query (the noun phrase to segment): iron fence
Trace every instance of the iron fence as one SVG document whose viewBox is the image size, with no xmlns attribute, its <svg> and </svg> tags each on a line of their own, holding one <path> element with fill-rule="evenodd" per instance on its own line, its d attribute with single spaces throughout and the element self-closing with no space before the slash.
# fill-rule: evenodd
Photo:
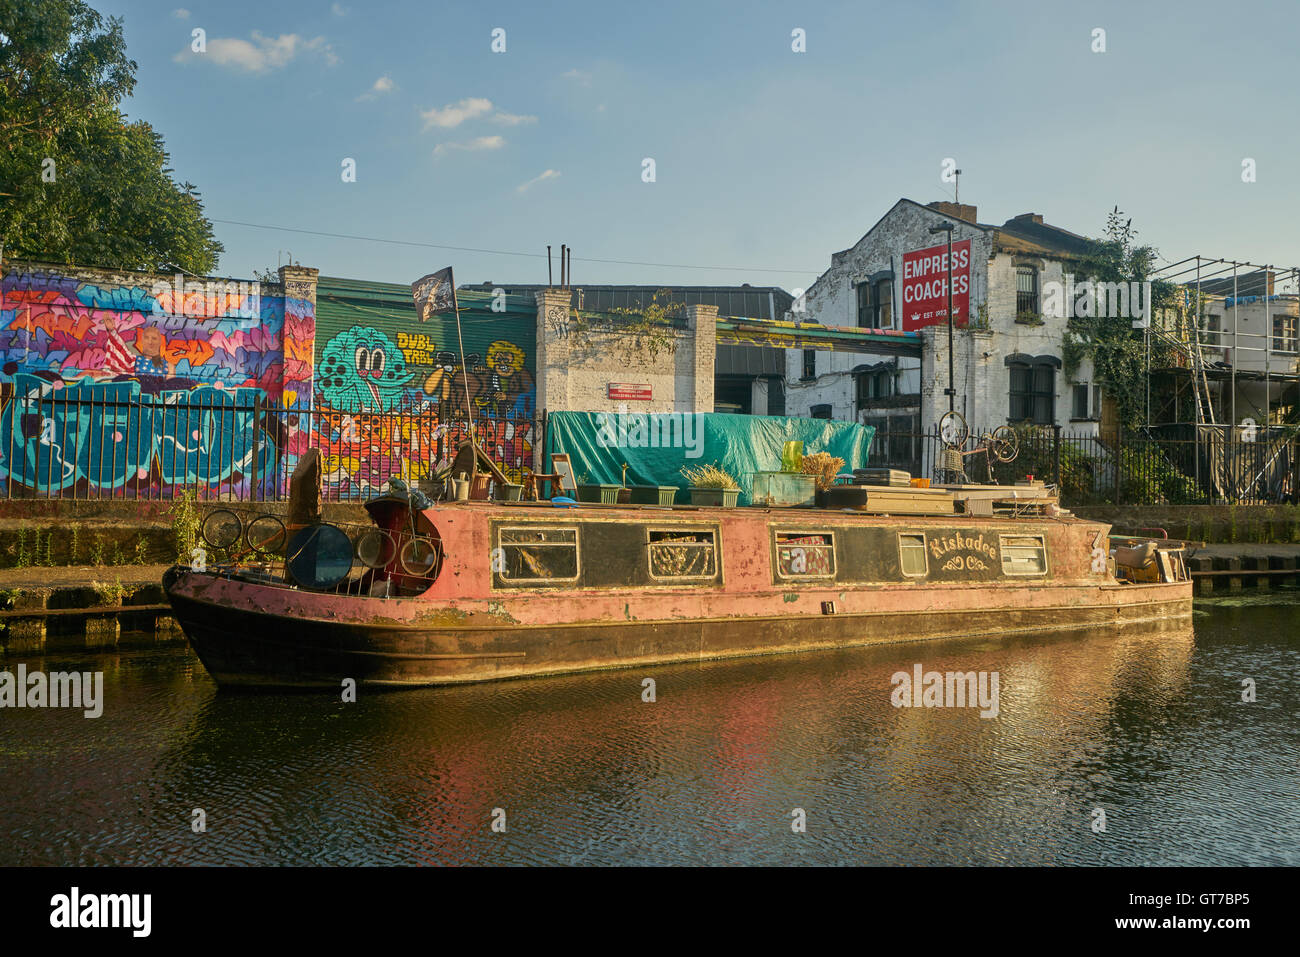
<svg viewBox="0 0 1300 957">
<path fill-rule="evenodd" d="M 373 496 L 393 476 L 415 485 L 431 482 L 438 471 L 451 464 L 461 440 L 473 434 L 482 450 L 516 482 L 531 470 L 534 446 L 543 436 L 545 416 L 530 409 L 500 410 L 477 408 L 467 417 L 464 404 L 452 401 L 384 412 L 344 412 L 327 409 L 301 409 L 235 392 L 180 396 L 112 398 L 71 387 L 39 394 L 9 394 L 0 413 L 0 478 L 7 498 L 127 499 L 158 500 L 173 498 L 190 489 L 204 501 L 273 501 L 287 499 L 289 480 L 302 454 L 314 446 L 321 451 L 324 472 L 323 495 L 326 501 L 359 501 Z"/>
<path fill-rule="evenodd" d="M 1002 463 L 981 451 L 978 437 L 992 430 L 972 430 L 962 460 L 970 482 L 1012 483 L 1029 475 L 1060 487 L 1064 504 L 1152 504 L 1296 503 L 1300 480 L 1300 436 L 1294 428 L 1269 427 L 1247 432 L 1227 426 L 1187 426 L 1162 426 L 1145 431 L 1073 432 L 1056 427 L 1015 427 L 1019 451 L 1013 462 Z M 904 470 L 918 477 L 935 477 L 944 445 L 937 431 L 876 430 L 869 452 L 869 465 Z"/>
<path fill-rule="evenodd" d="M 124 397 L 74 388 L 5 396 L 0 411 L 0 477 L 6 498 L 45 498 L 165 500 L 191 490 L 204 501 L 273 501 L 287 499 L 289 479 L 303 453 L 319 448 L 324 470 L 323 498 L 331 502 L 362 501 L 378 493 L 391 477 L 426 486 L 453 461 L 461 440 L 473 434 L 481 449 L 515 482 L 532 472 L 533 448 L 545 440 L 546 414 L 529 408 L 475 408 L 471 416 L 456 399 L 384 412 L 343 412 L 324 408 L 300 409 L 238 392 Z M 1003 464 L 977 450 L 963 458 L 970 481 L 1010 483 L 1030 475 L 1060 486 L 1065 504 L 1214 504 L 1228 502 L 1295 503 L 1300 482 L 1300 439 L 1295 428 L 1262 427 L 1247 433 L 1238 427 L 1187 425 L 1132 432 L 1069 432 L 1057 427 L 1016 427 L 1020 451 L 1014 461 Z M 917 477 L 933 477 L 944 446 L 936 430 L 876 428 L 867 464 L 904 470 Z M 973 430 L 965 450 L 977 449 L 982 430 Z"/>
</svg>

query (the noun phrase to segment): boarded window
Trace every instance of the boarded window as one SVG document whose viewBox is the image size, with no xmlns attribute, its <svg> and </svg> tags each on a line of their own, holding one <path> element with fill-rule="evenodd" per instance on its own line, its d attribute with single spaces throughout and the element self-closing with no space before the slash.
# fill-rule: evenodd
<svg viewBox="0 0 1300 957">
<path fill-rule="evenodd" d="M 1001 550 L 1003 573 L 1010 575 L 1044 575 L 1047 569 L 1045 544 L 1042 536 L 1001 536 Z"/>
<path fill-rule="evenodd" d="M 928 572 L 928 564 L 924 534 L 899 534 L 899 543 L 900 559 L 903 574 L 907 576 L 925 576 Z"/>
<path fill-rule="evenodd" d="M 578 576 L 578 553 L 577 532 L 576 528 L 504 528 L 500 530 L 501 564 L 497 569 L 502 579 L 507 582 L 574 581 Z"/>
<path fill-rule="evenodd" d="M 778 533 L 776 537 L 777 564 L 778 574 L 780 578 L 824 578 L 834 576 L 834 548 L 831 534 Z"/>
<path fill-rule="evenodd" d="M 712 530 L 699 531 L 650 531 L 648 548 L 650 576 L 656 579 L 711 579 L 716 575 L 717 559 L 715 535 Z"/>
</svg>

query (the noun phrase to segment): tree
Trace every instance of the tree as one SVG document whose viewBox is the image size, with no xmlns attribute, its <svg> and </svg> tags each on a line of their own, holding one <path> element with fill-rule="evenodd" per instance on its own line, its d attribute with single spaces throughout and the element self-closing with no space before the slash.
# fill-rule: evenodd
<svg viewBox="0 0 1300 957">
<path fill-rule="evenodd" d="M 0 0 L 0 193 L 0 235 L 9 254 L 121 268 L 163 271 L 176 267 L 199 275 L 214 271 L 221 251 L 194 185 L 174 181 L 162 137 L 145 121 L 128 122 L 118 105 L 134 88 L 136 63 L 127 58 L 121 19 L 103 17 L 80 0 Z"/>
<path fill-rule="evenodd" d="M 1067 322 L 1064 357 L 1067 372 L 1073 372 L 1084 357 L 1092 359 L 1095 381 L 1115 402 L 1120 424 L 1134 429 L 1143 422 L 1145 411 L 1147 364 L 1145 337 L 1142 331 L 1134 329 L 1132 317 L 1123 316 L 1071 316 Z M 1138 245 L 1132 222 L 1116 206 L 1107 216 L 1104 238 L 1093 240 L 1092 248 L 1077 268 L 1079 280 L 1109 283 L 1151 282 L 1151 298 L 1146 305 L 1148 321 L 1157 310 L 1167 307 L 1173 301 L 1173 284 L 1151 278 L 1159 252 L 1151 245 Z M 1151 365 L 1156 368 L 1162 364 L 1167 346 L 1153 339 Z"/>
</svg>

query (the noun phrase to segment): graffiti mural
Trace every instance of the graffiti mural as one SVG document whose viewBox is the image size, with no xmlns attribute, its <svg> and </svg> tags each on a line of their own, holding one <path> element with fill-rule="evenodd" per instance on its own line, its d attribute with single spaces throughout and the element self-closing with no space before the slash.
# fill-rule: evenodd
<svg viewBox="0 0 1300 957">
<path fill-rule="evenodd" d="M 282 395 L 285 377 L 282 337 L 285 318 L 283 297 L 263 297 L 252 291 L 208 295 L 199 283 L 193 292 L 178 295 L 173 286 L 159 282 L 151 286 L 106 286 L 72 277 L 37 271 L 7 274 L 0 285 L 0 381 L 9 381 L 19 371 L 66 383 L 85 378 L 100 381 L 135 379 L 144 394 L 206 386 L 223 389 L 256 388 L 276 399 Z M 251 290 L 256 284 L 229 284 Z"/>
<path fill-rule="evenodd" d="M 405 386 L 415 377 L 406 371 L 402 352 L 388 336 L 372 327 L 350 329 L 333 337 L 323 348 L 318 390 L 327 408 L 371 412 L 387 412 L 397 407 Z"/>
<path fill-rule="evenodd" d="M 271 473 L 286 439 L 296 448 L 307 444 L 288 421 L 257 421 L 253 401 L 293 407 L 310 405 L 314 340 L 314 288 L 293 290 L 296 296 L 262 295 L 258 283 L 169 278 L 74 269 L 67 272 L 16 266 L 0 280 L 0 459 L 10 495 L 16 486 L 47 495 L 83 489 L 119 494 L 149 494 L 171 486 L 246 489 Z"/>
<path fill-rule="evenodd" d="M 416 315 L 408 287 L 322 278 L 317 311 L 318 362 L 316 370 L 313 444 L 323 449 L 330 494 L 345 497 L 368 494 L 393 475 L 415 483 L 450 465 L 460 441 L 473 434 L 481 446 L 516 482 L 532 467 L 536 391 L 531 358 L 535 343 L 535 307 L 530 303 L 507 315 L 491 309 L 490 297 L 462 290 L 460 337 L 454 319 L 433 314 L 426 322 Z M 463 336 L 465 356 L 459 354 Z"/>
<path fill-rule="evenodd" d="M 143 393 L 138 381 L 108 382 L 83 381 L 59 388 L 44 378 L 17 372 L 0 416 L 0 481 L 55 494 L 70 492 L 140 496 L 165 487 L 184 487 L 216 493 L 249 493 L 274 480 L 278 452 L 272 432 L 265 429 L 253 407 L 259 390 L 226 390 L 209 387 L 154 396 Z"/>
</svg>

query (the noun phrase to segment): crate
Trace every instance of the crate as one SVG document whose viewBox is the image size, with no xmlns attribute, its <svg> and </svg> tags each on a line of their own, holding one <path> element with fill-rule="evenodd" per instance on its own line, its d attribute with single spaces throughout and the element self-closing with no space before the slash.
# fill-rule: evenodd
<svg viewBox="0 0 1300 957">
<path fill-rule="evenodd" d="M 815 476 L 788 472 L 754 472 L 751 499 L 753 505 L 772 507 L 788 507 L 813 506 L 815 502 Z"/>
<path fill-rule="evenodd" d="M 912 475 L 905 471 L 886 468 L 860 468 L 853 470 L 854 484 L 896 487 L 910 487 Z"/>
</svg>

